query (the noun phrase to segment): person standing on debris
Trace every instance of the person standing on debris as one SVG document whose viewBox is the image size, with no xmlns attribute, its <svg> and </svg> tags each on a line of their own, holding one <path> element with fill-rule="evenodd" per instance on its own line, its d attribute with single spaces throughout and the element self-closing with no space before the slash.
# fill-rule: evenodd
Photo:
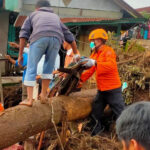
<svg viewBox="0 0 150 150">
<path fill-rule="evenodd" d="M 123 44 L 123 48 L 125 51 L 126 47 L 128 40 L 130 40 L 129 32 L 127 30 L 124 35 L 121 40 L 122 40 Z"/>
<path fill-rule="evenodd" d="M 66 54 L 64 67 L 68 67 L 71 62 L 72 64 L 73 60 L 74 54 L 70 44 L 68 42 L 64 41 L 63 44 L 63 48 L 67 51 Z M 80 55 L 79 51 L 76 52 Z"/>
<path fill-rule="evenodd" d="M 140 27 L 140 34 L 142 40 L 144 36 L 144 24 L 141 24 Z"/>
<path fill-rule="evenodd" d="M 144 39 L 147 40 L 148 38 L 148 24 L 145 24 L 144 33 Z"/>
<path fill-rule="evenodd" d="M 116 60 L 116 55 L 113 49 L 105 44 L 105 43 L 108 39 L 108 35 L 106 31 L 103 29 L 95 29 L 90 33 L 89 37 L 89 41 L 94 43 L 95 47 L 90 57 L 84 67 L 89 69 L 82 73 L 81 76 L 80 81 L 78 85 L 80 88 L 82 85 L 82 83 L 89 79 L 93 74 L 95 72 L 96 72 L 96 76 L 97 86 L 98 89 L 96 97 L 93 103 L 91 116 L 96 123 L 93 127 L 91 135 L 93 136 L 102 132 L 103 128 L 101 122 L 104 110 L 107 104 L 110 106 L 116 117 L 117 119 L 119 116 L 124 108 L 124 103 L 121 90 L 121 83 L 118 71 Z"/>
<path fill-rule="evenodd" d="M 123 145 L 123 150 L 149 150 L 150 148 L 150 109 L 150 102 L 139 102 L 129 106 L 128 108 L 124 110 L 117 120 L 116 125 L 116 130 L 117 134 Z"/>
<path fill-rule="evenodd" d="M 150 19 L 148 22 L 148 38 L 150 41 Z"/>
<path fill-rule="evenodd" d="M 26 40 L 30 40 L 30 49 L 28 58 L 27 69 L 26 75 L 24 83 L 27 87 L 27 92 L 28 96 L 27 100 L 22 103 L 23 104 L 28 106 L 32 106 L 33 100 L 33 88 L 35 84 L 35 79 L 36 75 L 37 65 L 43 54 L 44 55 L 45 53 L 45 60 L 43 68 L 42 81 L 42 90 L 41 94 L 40 99 L 42 103 L 46 103 L 47 98 L 46 97 L 47 93 L 46 92 L 48 88 L 50 80 L 51 73 L 52 73 L 56 57 L 60 48 L 61 44 L 64 39 L 71 44 L 74 54 L 74 60 L 78 60 L 79 59 L 79 55 L 77 53 L 77 48 L 76 43 L 74 37 L 67 27 L 61 22 L 59 17 L 55 14 L 53 12 L 51 8 L 51 6 L 48 0 L 39 0 L 36 4 L 36 10 L 29 16 L 28 16 L 23 25 L 20 32 L 20 49 L 19 54 L 18 61 L 20 64 L 23 58 L 22 55 Z"/>
</svg>

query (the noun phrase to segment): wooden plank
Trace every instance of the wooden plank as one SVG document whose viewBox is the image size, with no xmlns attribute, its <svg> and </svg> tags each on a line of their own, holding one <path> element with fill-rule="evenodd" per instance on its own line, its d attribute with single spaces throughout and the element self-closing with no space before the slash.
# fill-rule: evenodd
<svg viewBox="0 0 150 150">
<path fill-rule="evenodd" d="M 0 62 L 3 61 L 8 61 L 8 59 L 2 58 L 1 57 Z"/>
<path fill-rule="evenodd" d="M 11 76 L 7 77 L 2 77 L 2 84 L 8 84 L 21 83 L 22 81 L 22 77 L 20 76 Z"/>
</svg>

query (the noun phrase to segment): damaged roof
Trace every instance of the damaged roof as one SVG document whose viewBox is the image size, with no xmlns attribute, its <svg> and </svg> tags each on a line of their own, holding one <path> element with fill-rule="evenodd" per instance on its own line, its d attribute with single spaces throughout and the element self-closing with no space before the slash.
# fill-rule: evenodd
<svg viewBox="0 0 150 150">
<path fill-rule="evenodd" d="M 97 22 L 107 20 L 114 20 L 110 18 L 61 18 L 61 21 L 64 23 L 75 23 L 90 22 Z M 28 16 L 18 16 L 18 17 L 14 25 L 16 27 L 18 27 L 22 26 L 24 22 L 27 17 Z"/>
<path fill-rule="evenodd" d="M 66 17 L 68 18 L 61 18 L 61 21 L 64 23 L 68 24 L 72 23 L 70 24 L 76 23 L 74 24 L 79 23 L 83 24 L 81 23 L 85 22 L 86 23 L 93 22 L 97 22 L 109 20 L 109 21 L 113 20 L 117 20 L 116 19 L 106 18 L 82 18 L 78 17 L 80 18 L 74 17 L 76 18 L 69 17 L 71 18 Z M 143 16 L 129 5 L 125 2 L 122 0 L 113 0 L 115 4 L 119 6 L 121 9 L 125 11 L 129 14 L 134 18 L 143 18 Z M 19 27 L 23 25 L 23 23 L 25 20 L 27 16 L 26 15 L 22 15 L 20 14 L 17 18 L 15 23 L 14 25 L 15 27 Z M 120 19 L 122 19 L 121 17 Z"/>
<path fill-rule="evenodd" d="M 128 12 L 130 14 L 136 18 L 143 18 L 143 16 L 133 8 L 124 1 L 122 0 L 113 0 L 114 2 L 124 10 Z"/>
<path fill-rule="evenodd" d="M 143 12 L 150 13 L 150 5 L 149 7 L 145 7 L 136 9 L 136 11 L 141 12 Z"/>
</svg>

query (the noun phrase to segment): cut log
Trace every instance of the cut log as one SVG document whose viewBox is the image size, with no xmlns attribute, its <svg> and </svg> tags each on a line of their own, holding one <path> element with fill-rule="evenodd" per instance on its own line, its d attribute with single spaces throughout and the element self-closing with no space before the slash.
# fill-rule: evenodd
<svg viewBox="0 0 150 150">
<path fill-rule="evenodd" d="M 70 121 L 79 119 L 84 118 L 90 114 L 91 110 L 91 104 L 93 99 L 96 94 L 96 89 L 92 89 L 94 90 L 85 90 L 81 92 L 71 94 L 70 96 L 64 96 L 54 97 L 49 100 L 49 104 L 42 104 L 41 105 L 39 101 L 36 101 L 33 105 L 33 107 L 29 107 L 21 105 L 11 108 L 10 108 L 6 110 L 0 114 L 0 149 L 7 147 L 16 143 L 20 141 L 24 141 L 25 140 L 29 137 L 52 127 L 53 126 L 52 121 L 52 117 L 56 124 L 57 124 L 63 120 L 64 115 L 67 115 L 67 120 Z"/>
</svg>

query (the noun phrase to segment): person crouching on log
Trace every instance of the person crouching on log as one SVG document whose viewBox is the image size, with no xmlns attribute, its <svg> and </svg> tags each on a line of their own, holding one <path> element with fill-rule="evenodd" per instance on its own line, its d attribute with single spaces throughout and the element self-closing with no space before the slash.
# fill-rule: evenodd
<svg viewBox="0 0 150 150">
<path fill-rule="evenodd" d="M 81 75 L 80 81 L 78 85 L 78 86 L 82 86 L 82 83 L 89 79 L 93 74 L 95 71 L 96 73 L 96 77 L 97 85 L 98 91 L 97 89 L 97 94 L 93 103 L 92 108 L 91 116 L 95 123 L 92 129 L 92 131 L 91 135 L 93 136 L 101 133 L 104 129 L 104 128 L 101 123 L 102 117 L 106 106 L 108 103 L 116 117 L 117 119 L 121 113 L 124 109 L 125 104 L 122 96 L 121 87 L 121 83 L 118 71 L 116 60 L 116 55 L 113 49 L 105 44 L 105 43 L 108 39 L 108 35 L 106 31 L 103 29 L 95 29 L 90 33 L 89 37 L 90 45 L 92 45 L 93 52 L 88 60 L 88 61 L 84 66 L 85 68 L 89 68 L 88 70 L 84 71 Z"/>
<path fill-rule="evenodd" d="M 47 91 L 50 81 L 51 74 L 53 70 L 56 58 L 62 42 L 63 41 L 65 40 L 71 44 L 74 54 L 76 54 L 73 59 L 77 60 L 81 57 L 77 54 L 77 46 L 74 37 L 67 27 L 61 22 L 59 16 L 58 16 L 54 13 L 48 0 L 39 0 L 36 4 L 36 10 L 29 16 L 28 16 L 23 25 L 21 28 L 20 35 L 19 34 L 20 42 L 20 47 L 18 60 L 19 64 L 20 64 L 23 59 L 22 55 L 24 46 L 27 39 L 30 43 L 30 49 L 28 57 L 27 70 L 24 83 L 27 87 L 27 94 L 28 96 L 26 100 L 21 103 L 23 105 L 32 106 L 33 102 L 33 88 L 36 82 L 35 83 L 36 77 L 37 65 L 43 55 L 45 54 L 45 59 L 43 67 L 42 82 L 42 90 L 40 96 L 41 103 L 46 103 L 47 101 Z"/>
</svg>

